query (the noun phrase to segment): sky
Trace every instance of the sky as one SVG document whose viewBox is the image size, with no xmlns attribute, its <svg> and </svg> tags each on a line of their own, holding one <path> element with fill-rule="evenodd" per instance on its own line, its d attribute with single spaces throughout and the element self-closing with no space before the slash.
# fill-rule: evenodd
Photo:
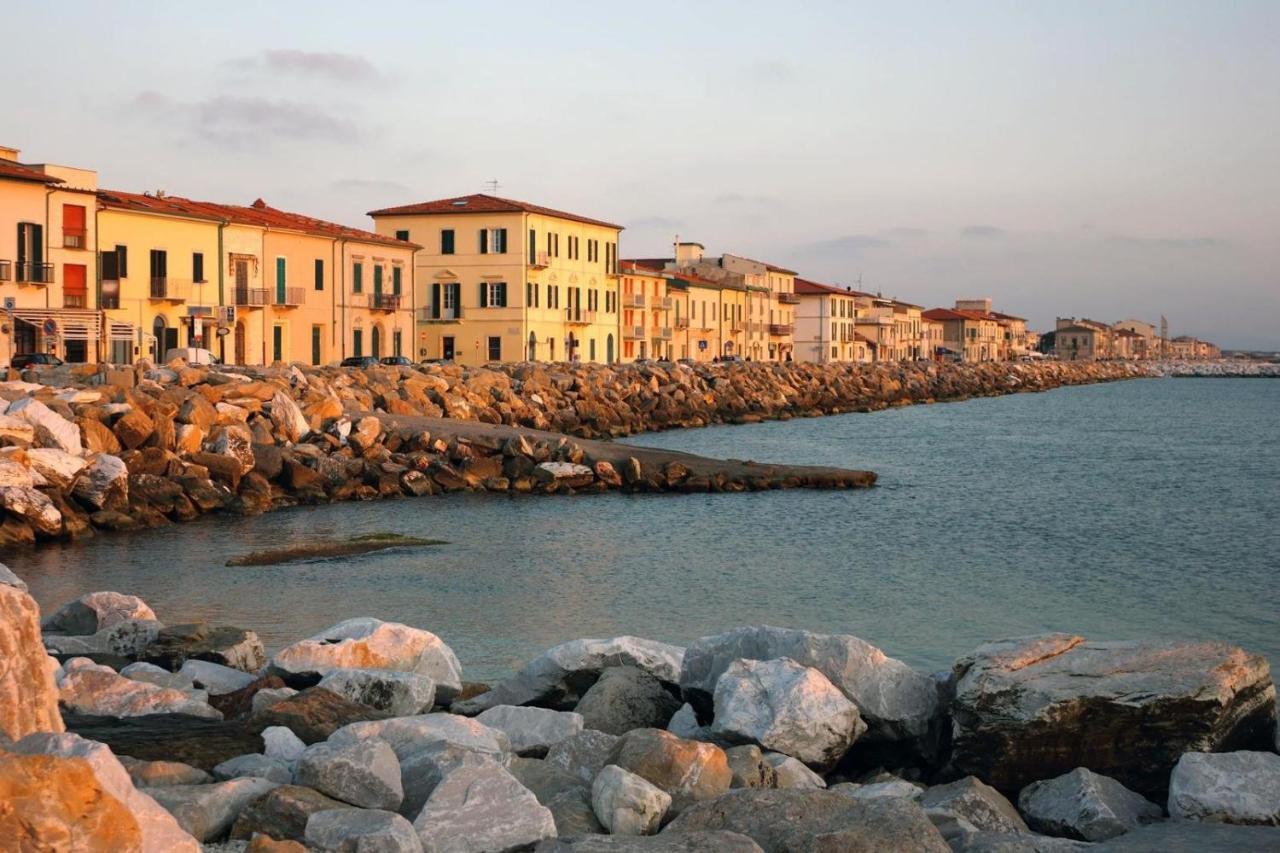
<svg viewBox="0 0 1280 853">
<path fill-rule="evenodd" d="M 482 192 L 496 178 L 500 194 L 623 224 L 622 257 L 663 256 L 677 237 L 793 268 L 809 279 L 858 287 L 931 307 L 979 296 L 1045 330 L 1059 317 L 1169 319 L 1171 334 L 1193 334 L 1231 348 L 1280 349 L 1280 2 L 1233 0 L 933 2 L 774 2 L 328 3 L 10 2 L 2 20 L 9 33 L 0 62 L 9 85 L 0 119 L 0 144 L 22 149 L 22 160 L 95 168 L 102 186 L 244 204 L 261 197 L 271 205 L 363 227 L 375 207 Z"/>
</svg>

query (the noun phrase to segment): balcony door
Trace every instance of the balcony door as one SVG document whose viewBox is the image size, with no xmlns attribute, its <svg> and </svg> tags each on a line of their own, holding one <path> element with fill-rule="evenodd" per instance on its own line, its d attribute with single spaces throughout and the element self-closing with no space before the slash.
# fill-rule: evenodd
<svg viewBox="0 0 1280 853">
<path fill-rule="evenodd" d="M 276 304 L 281 305 L 286 304 L 287 290 L 286 283 L 287 279 L 286 272 L 286 258 L 282 257 L 276 257 Z"/>
</svg>

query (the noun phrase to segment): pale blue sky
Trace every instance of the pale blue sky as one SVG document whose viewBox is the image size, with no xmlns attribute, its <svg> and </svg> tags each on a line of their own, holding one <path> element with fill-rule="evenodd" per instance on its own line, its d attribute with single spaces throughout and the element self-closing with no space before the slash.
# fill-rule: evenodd
<svg viewBox="0 0 1280 853">
<path fill-rule="evenodd" d="M 669 3 L 331 3 L 11 2 L 0 20 L 8 34 L 0 60 L 8 86 L 0 143 L 22 148 L 24 159 L 98 168 L 103 186 L 247 203 L 260 195 L 271 204 L 368 227 L 368 208 L 480 191 L 495 176 L 505 195 L 621 222 L 624 257 L 666 253 L 674 236 L 795 267 L 813 279 L 862 286 L 930 306 L 982 295 L 1046 328 L 1058 314 L 1104 319 L 1168 316 L 1174 333 L 1197 334 L 1233 347 L 1280 347 L 1280 2 L 1203 2 Z"/>
</svg>

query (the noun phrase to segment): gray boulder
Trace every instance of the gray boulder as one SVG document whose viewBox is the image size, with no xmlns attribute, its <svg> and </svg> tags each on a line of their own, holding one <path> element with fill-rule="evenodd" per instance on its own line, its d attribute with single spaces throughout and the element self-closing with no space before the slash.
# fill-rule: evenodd
<svg viewBox="0 0 1280 853">
<path fill-rule="evenodd" d="M 941 816 L 955 816 L 969 822 L 976 830 L 1002 833 L 1029 832 L 1029 828 L 1012 803 L 996 790 L 974 777 L 967 777 L 960 780 L 926 789 L 920 796 L 920 803 L 937 825 Z"/>
<path fill-rule="evenodd" d="M 337 853 L 422 853 L 422 845 L 411 823 L 395 812 L 369 809 L 345 808 L 314 812 L 306 822 L 305 839 L 308 849 Z"/>
<path fill-rule="evenodd" d="M 869 800 L 887 798 L 903 798 L 918 802 L 921 798 L 924 790 L 922 786 L 900 779 L 890 780 L 863 784 L 851 783 L 846 783 L 830 786 L 830 790 L 855 799 Z M 939 822 L 934 820 L 935 826 Z"/>
<path fill-rule="evenodd" d="M 349 808 L 346 804 L 328 797 L 310 788 L 292 785 L 281 785 L 255 800 L 242 810 L 232 827 L 230 835 L 231 840 L 248 840 L 257 832 L 275 839 L 303 841 L 308 820 L 311 814 L 321 811 Z"/>
<path fill-rule="evenodd" d="M 736 743 L 748 742 L 792 756 L 813 767 L 828 768 L 835 764 L 866 729 L 856 706 L 817 669 L 800 665 L 789 659 L 761 661 L 738 660 L 728 666 L 717 682 L 714 693 L 715 714 L 711 732 L 717 738 Z"/>
<path fill-rule="evenodd" d="M 672 802 L 671 796 L 646 780 L 615 765 L 608 765 L 596 776 L 591 788 L 591 800 L 594 813 L 607 831 L 614 835 L 650 835 L 656 833 Z"/>
<path fill-rule="evenodd" d="M 339 669 L 331 672 L 322 678 L 318 685 L 358 703 L 399 716 L 409 716 L 429 712 L 435 701 L 435 683 L 430 677 L 416 673 L 370 669 Z"/>
<path fill-rule="evenodd" d="M 540 757 L 545 756 L 550 748 L 583 730 L 583 718 L 575 712 L 562 712 L 543 708 L 500 705 L 489 708 L 476 717 L 476 721 L 506 734 L 513 751 L 522 756 Z"/>
<path fill-rule="evenodd" d="M 1086 847 L 1092 853 L 1243 853 L 1280 853 L 1280 828 L 1206 823 L 1190 821 L 1166 821 L 1146 825 L 1118 837 Z"/>
<path fill-rule="evenodd" d="M 1038 832 L 1088 841 L 1102 841 L 1135 829 L 1141 824 L 1159 820 L 1163 817 L 1163 809 L 1114 780 L 1083 768 L 1077 769 L 1053 779 L 1033 783 L 1022 790 L 1019 796 L 1019 808 L 1031 828 Z"/>
<path fill-rule="evenodd" d="M 732 775 L 731 788 L 778 788 L 776 770 L 765 758 L 759 746 L 749 744 L 729 748 L 724 751 Z"/>
<path fill-rule="evenodd" d="M 460 767 L 504 767 L 505 756 L 471 750 L 443 741 L 436 741 L 406 756 L 400 761 L 401 779 L 404 797 L 398 812 L 409 819 L 416 818 L 435 788 L 448 773 Z"/>
<path fill-rule="evenodd" d="M 583 718 L 583 727 L 618 735 L 637 728 L 664 728 L 681 706 L 680 700 L 660 680 L 639 667 L 622 666 L 606 668 L 573 709 Z"/>
<path fill-rule="evenodd" d="M 210 695 L 219 696 L 242 689 L 255 681 L 257 676 L 252 673 L 209 661 L 189 659 L 182 663 L 178 673 L 189 679 L 199 687 L 207 691 Z"/>
<path fill-rule="evenodd" d="M 1174 768 L 1170 782 L 1168 809 L 1170 816 L 1177 820 L 1193 820 L 1244 825 L 1280 826 L 1280 756 L 1274 753 L 1238 751 L 1225 753 L 1188 752 L 1181 757 Z"/>
<path fill-rule="evenodd" d="M 371 739 L 347 744 L 320 743 L 309 746 L 297 761 L 295 780 L 298 784 L 308 786 L 334 798 L 362 808 L 397 810 L 403 798 L 400 765 L 392 748 L 381 740 Z"/>
<path fill-rule="evenodd" d="M 485 693 L 471 699 L 455 702 L 452 708 L 455 712 L 472 715 L 498 705 L 523 705 L 534 704 L 570 711 L 604 670 L 611 667 L 630 666 L 642 669 L 662 682 L 674 685 L 679 681 L 684 649 L 664 643 L 628 636 L 609 639 L 579 639 L 553 647 L 531 661 L 515 675 Z"/>
<path fill-rule="evenodd" d="M 974 831 L 947 837 L 953 853 L 1076 853 L 1080 851 L 1095 851 L 1099 847 L 1083 842 L 1026 832 L 1004 833 L 985 831 Z M 1160 848 L 1142 848 L 1145 853 L 1150 853 Z"/>
<path fill-rule="evenodd" d="M 334 732 L 328 739 L 330 743 L 341 744 L 373 739 L 384 741 L 390 745 L 398 758 L 403 758 L 434 743 L 442 742 L 477 752 L 499 755 L 510 751 L 510 743 L 505 733 L 468 718 L 448 713 L 433 713 L 422 715 L 356 722 L 346 725 Z"/>
<path fill-rule="evenodd" d="M 263 756 L 291 765 L 299 759 L 306 750 L 306 744 L 289 728 L 282 726 L 269 726 L 260 733 L 264 745 Z"/>
<path fill-rule="evenodd" d="M 604 835 L 561 838 L 540 842 L 533 853 L 762 853 L 761 848 L 749 838 L 738 833 L 720 831 L 716 832 L 696 832 L 655 836 L 612 836 Z"/>
<path fill-rule="evenodd" d="M 672 716 L 665 727 L 670 732 L 678 737 L 696 740 L 710 740 L 710 735 L 708 728 L 701 725 L 698 719 L 697 714 L 692 705 L 685 703 Z"/>
<path fill-rule="evenodd" d="M 77 636 L 91 635 L 123 622 L 145 620 L 157 620 L 154 612 L 140 597 L 108 591 L 85 593 L 74 601 L 65 604 L 43 621 L 41 626 L 44 633 Z"/>
<path fill-rule="evenodd" d="M 732 778 L 723 749 L 711 744 L 678 738 L 662 729 L 636 729 L 620 737 L 608 756 L 607 762 L 642 777 L 671 796 L 670 814 L 676 814 L 692 803 L 714 798 L 729 790 Z"/>
<path fill-rule="evenodd" d="M 780 753 L 770 752 L 764 754 L 764 761 L 772 771 L 775 787 L 781 789 L 823 789 L 827 787 L 825 779 L 796 758 Z"/>
<path fill-rule="evenodd" d="M 606 832 L 604 828 L 597 819 L 592 808 L 590 784 L 542 759 L 524 758 L 513 758 L 508 768 L 509 772 L 536 796 L 539 802 L 552 812 L 558 837 Z"/>
<path fill-rule="evenodd" d="M 546 756 L 547 763 L 576 776 L 589 786 L 595 776 L 608 762 L 608 756 L 620 738 L 613 735 L 593 730 L 584 730 L 552 746 Z"/>
<path fill-rule="evenodd" d="M 245 777 L 207 785 L 188 785 L 148 788 L 147 793 L 173 816 L 184 830 L 201 842 L 216 840 L 226 835 L 241 812 L 252 802 L 276 787 L 278 783 L 266 779 Z"/>
<path fill-rule="evenodd" d="M 952 772 L 977 776 L 1009 795 L 1031 783 L 1085 765 L 1146 796 L 1162 800 L 1173 765 L 1184 752 L 1270 746 L 1276 695 L 1266 659 L 1221 643 L 1174 643 L 1090 642 L 1078 636 L 1056 634 L 991 642 L 957 661 L 954 672 Z"/>
<path fill-rule="evenodd" d="M 462 766 L 448 772 L 436 786 L 413 824 L 425 851 L 447 851 L 451 853 L 474 853 L 516 850 L 556 836 L 554 820 L 550 811 L 538 803 L 536 797 L 506 770 L 499 766 L 471 767 Z"/>
<path fill-rule="evenodd" d="M 145 649 L 158 635 L 163 627 L 160 622 L 153 620 L 128 620 L 115 623 L 93 634 L 79 635 L 44 634 L 44 644 L 49 653 L 67 655 L 112 655 L 133 659 L 139 657 Z"/>
<path fill-rule="evenodd" d="M 282 784 L 290 784 L 293 780 L 293 773 L 288 763 L 265 755 L 252 753 L 235 757 L 216 765 L 212 771 L 214 778 L 221 781 L 245 777 L 262 778 Z"/>
</svg>

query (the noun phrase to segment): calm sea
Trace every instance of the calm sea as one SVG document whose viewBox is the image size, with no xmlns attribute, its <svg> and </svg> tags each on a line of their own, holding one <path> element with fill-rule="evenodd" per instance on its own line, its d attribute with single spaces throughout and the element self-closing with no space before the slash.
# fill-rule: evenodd
<svg viewBox="0 0 1280 853">
<path fill-rule="evenodd" d="M 868 468 L 881 474 L 878 488 L 854 492 L 778 492 L 743 495 L 430 498 L 291 510 L 251 519 L 217 518 L 130 536 L 102 536 L 86 543 L 4 555 L 46 610 L 87 590 L 106 589 L 139 594 L 169 623 L 205 619 L 255 628 L 272 649 L 350 616 L 369 615 L 428 628 L 450 642 L 473 680 L 499 677 L 549 645 L 571 638 L 629 633 L 678 643 L 747 622 L 855 633 L 920 668 L 939 669 L 986 639 L 1045 631 L 1072 631 L 1094 638 L 1222 638 L 1280 660 L 1280 381 L 1214 379 L 1133 381 L 881 412 L 640 436 L 632 442 L 745 459 Z M 293 541 L 382 530 L 445 539 L 448 545 L 268 568 L 228 568 L 227 557 Z"/>
</svg>

